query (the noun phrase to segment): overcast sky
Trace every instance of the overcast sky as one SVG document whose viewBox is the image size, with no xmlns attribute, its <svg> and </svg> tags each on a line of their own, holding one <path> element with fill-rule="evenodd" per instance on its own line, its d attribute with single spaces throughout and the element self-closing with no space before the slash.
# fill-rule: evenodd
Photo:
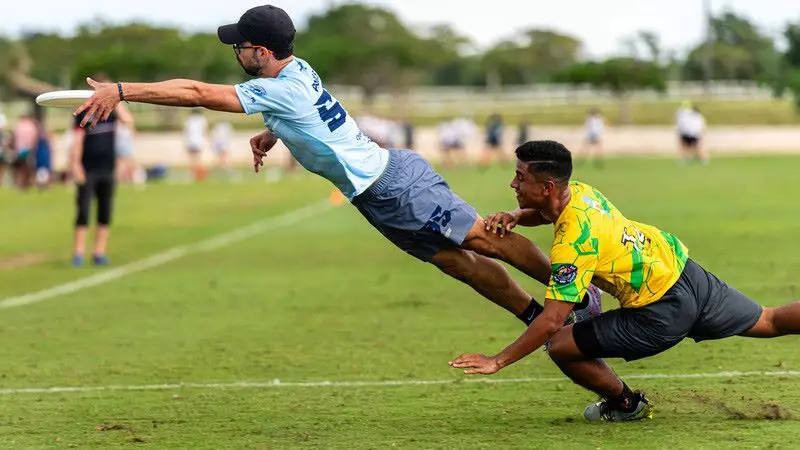
<svg viewBox="0 0 800 450">
<path fill-rule="evenodd" d="M 485 47 L 521 29 L 532 27 L 549 27 L 575 35 L 584 41 L 587 53 L 592 56 L 608 56 L 620 51 L 622 40 L 640 30 L 652 30 L 659 34 L 666 48 L 684 51 L 703 37 L 703 0 L 493 0 L 489 2 L 445 0 L 371 0 L 367 3 L 384 5 L 398 13 L 406 23 L 419 25 L 448 22 L 470 37 L 481 47 Z M 40 30 L 71 32 L 77 24 L 96 18 L 102 18 L 114 22 L 125 22 L 138 19 L 158 24 L 173 25 L 192 31 L 214 31 L 219 24 L 235 21 L 247 9 L 260 3 L 251 1 L 233 0 L 213 1 L 157 0 L 110 1 L 82 3 L 59 0 L 9 1 L 0 6 L 0 33 L 17 37 L 21 31 Z M 797 0 L 710 0 L 715 13 L 730 8 L 748 16 L 766 31 L 776 34 L 788 20 L 800 21 L 800 8 L 787 7 Z M 287 10 L 300 29 L 309 15 L 321 12 L 331 3 L 342 3 L 341 0 L 283 0 L 272 3 Z"/>
</svg>

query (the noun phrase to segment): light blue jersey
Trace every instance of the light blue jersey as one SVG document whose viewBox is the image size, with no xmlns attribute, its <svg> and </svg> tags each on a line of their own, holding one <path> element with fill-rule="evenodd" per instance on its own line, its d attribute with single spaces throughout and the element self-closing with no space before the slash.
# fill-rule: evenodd
<svg viewBox="0 0 800 450">
<path fill-rule="evenodd" d="M 235 86 L 241 104 L 247 114 L 262 113 L 266 127 L 284 143 L 292 154 L 304 168 L 329 180 L 350 200 L 365 191 L 383 172 L 388 162 L 389 154 L 360 131 L 357 124 L 336 99 L 326 90 L 316 72 L 303 60 L 295 57 L 280 73 L 277 78 L 257 78 Z"/>
</svg>

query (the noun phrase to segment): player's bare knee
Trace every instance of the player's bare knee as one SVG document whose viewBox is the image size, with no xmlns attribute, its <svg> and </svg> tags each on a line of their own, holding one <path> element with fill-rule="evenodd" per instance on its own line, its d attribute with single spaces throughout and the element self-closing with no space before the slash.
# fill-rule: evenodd
<svg viewBox="0 0 800 450">
<path fill-rule="evenodd" d="M 477 264 L 477 257 L 473 252 L 461 249 L 456 249 L 441 252 L 435 256 L 430 262 L 443 272 L 454 278 L 464 281 L 472 280 Z"/>
<path fill-rule="evenodd" d="M 567 353 L 566 350 L 567 346 L 565 337 L 565 330 L 566 329 L 562 328 L 551 337 L 548 352 L 549 357 L 556 363 L 565 359 Z"/>
<path fill-rule="evenodd" d="M 469 239 L 465 240 L 462 246 L 465 249 L 471 250 L 479 254 L 492 258 L 502 258 L 502 254 L 501 247 L 497 241 L 500 239 L 487 232 L 481 232 L 469 237 Z"/>
<path fill-rule="evenodd" d="M 561 328 L 550 338 L 550 346 L 548 351 L 548 355 L 556 364 L 570 362 L 578 361 L 586 359 L 577 346 L 573 337 L 573 326 L 569 325 Z"/>
</svg>

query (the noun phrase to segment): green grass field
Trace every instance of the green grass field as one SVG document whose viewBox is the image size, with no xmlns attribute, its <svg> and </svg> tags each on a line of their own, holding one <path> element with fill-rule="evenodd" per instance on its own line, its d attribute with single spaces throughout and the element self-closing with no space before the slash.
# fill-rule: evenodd
<svg viewBox="0 0 800 450">
<path fill-rule="evenodd" d="M 327 181 L 305 175 L 271 184 L 252 174 L 243 184 L 154 185 L 143 191 L 121 188 L 110 256 L 116 268 L 182 245 L 186 255 L 161 265 L 75 292 L 0 311 L 0 448 L 197 448 L 220 449 L 319 448 L 796 448 L 800 425 L 800 355 L 797 337 L 758 341 L 741 338 L 698 344 L 687 341 L 666 353 L 644 361 L 611 363 L 635 387 L 646 391 L 655 403 L 655 419 L 642 423 L 589 425 L 582 420 L 583 407 L 596 398 L 565 380 L 543 354 L 537 353 L 491 378 L 508 383 L 465 383 L 463 374 L 446 366 L 449 358 L 466 351 L 497 352 L 523 330 L 517 320 L 463 286 L 387 244 L 349 205 L 324 209 L 295 222 L 276 223 L 270 219 L 324 200 L 330 191 Z M 716 159 L 711 166 L 679 168 L 671 159 L 614 159 L 602 170 L 578 166 L 576 177 L 597 186 L 629 217 L 659 226 L 681 237 L 696 260 L 762 304 L 777 305 L 798 297 L 800 211 L 796 207 L 800 187 L 795 178 L 800 157 Z M 59 186 L 46 193 L 0 191 L 0 304 L 6 299 L 114 270 L 69 267 L 73 192 Z M 510 168 L 495 167 L 483 173 L 466 167 L 445 173 L 454 189 L 485 213 L 514 206 Z M 240 241 L 209 248 L 192 245 L 265 219 L 273 228 Z M 784 371 L 788 374 L 679 378 L 688 374 L 715 374 L 736 371 Z M 120 388 L 77 392 L 19 391 L 30 388 L 116 386 Z M 551 244 L 550 228 L 524 231 L 545 249 Z M 524 285 L 540 298 L 544 288 L 514 272 Z M 292 383 L 365 382 L 361 385 L 293 385 Z M 184 388 L 135 387 L 175 383 L 195 383 Z M 604 298 L 606 308 L 617 307 L 615 300 Z M 419 380 L 440 381 L 436 384 L 411 384 Z M 248 382 L 265 386 L 229 386 Z"/>
</svg>

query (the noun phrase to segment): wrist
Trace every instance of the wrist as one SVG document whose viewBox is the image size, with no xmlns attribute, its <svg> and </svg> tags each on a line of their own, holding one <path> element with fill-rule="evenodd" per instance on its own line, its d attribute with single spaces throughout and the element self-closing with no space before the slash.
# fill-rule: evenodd
<svg viewBox="0 0 800 450">
<path fill-rule="evenodd" d="M 511 364 L 511 361 L 506 357 L 501 353 L 498 354 L 492 357 L 492 360 L 497 364 L 500 369 L 504 368 L 510 364 Z"/>
<path fill-rule="evenodd" d="M 115 84 L 117 84 L 117 88 L 120 101 L 124 101 L 127 103 L 128 101 L 126 100 L 124 91 L 123 87 L 122 82 L 119 81 Z"/>
</svg>

